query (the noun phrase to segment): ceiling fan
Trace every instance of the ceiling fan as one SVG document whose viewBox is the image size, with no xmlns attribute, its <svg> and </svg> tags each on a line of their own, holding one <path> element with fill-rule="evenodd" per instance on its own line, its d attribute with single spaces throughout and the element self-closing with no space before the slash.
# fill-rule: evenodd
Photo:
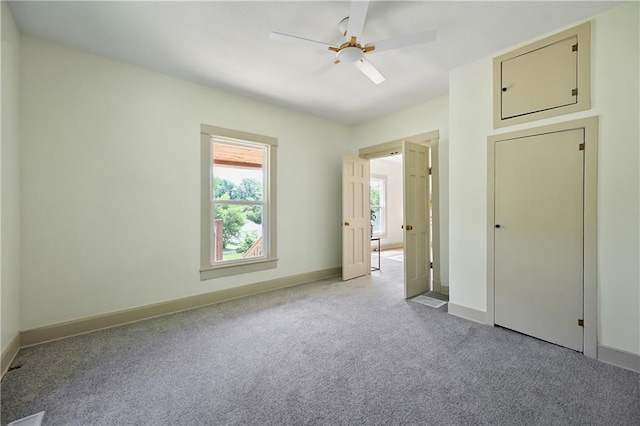
<svg viewBox="0 0 640 426">
<path fill-rule="evenodd" d="M 382 83 L 385 79 L 379 71 L 367 60 L 366 55 L 433 41 L 436 39 L 436 31 L 429 31 L 387 39 L 362 45 L 360 39 L 365 23 L 369 0 L 354 0 L 351 4 L 349 15 L 339 23 L 339 29 L 345 38 L 345 42 L 337 47 L 331 44 L 290 35 L 271 31 L 270 38 L 280 40 L 293 42 L 335 52 L 335 60 L 316 72 L 318 74 L 328 71 L 335 64 L 342 63 L 352 63 L 372 81 L 376 84 Z"/>
</svg>

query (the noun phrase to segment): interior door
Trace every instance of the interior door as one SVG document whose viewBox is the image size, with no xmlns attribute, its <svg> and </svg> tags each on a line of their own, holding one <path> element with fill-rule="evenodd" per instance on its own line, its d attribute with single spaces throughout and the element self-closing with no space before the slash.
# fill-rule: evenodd
<svg viewBox="0 0 640 426">
<path fill-rule="evenodd" d="M 584 153 L 579 147 L 584 141 L 583 128 L 497 142 L 495 146 L 495 274 L 494 311 L 496 324 L 579 351 L 583 351 L 583 330 L 577 321 L 583 318 L 583 186 Z"/>
<path fill-rule="evenodd" d="M 342 192 L 343 198 L 343 230 L 342 234 L 343 238 L 342 251 L 343 255 L 342 266 L 342 279 L 346 280 L 365 275 L 370 273 L 370 191 L 370 177 L 369 160 L 353 157 L 343 157 L 343 188 Z"/>
<path fill-rule="evenodd" d="M 405 298 L 409 298 L 430 290 L 431 285 L 430 262 L 429 192 L 429 146 L 403 141 L 403 166 L 404 206 L 403 212 L 404 220 L 404 264 Z"/>
</svg>

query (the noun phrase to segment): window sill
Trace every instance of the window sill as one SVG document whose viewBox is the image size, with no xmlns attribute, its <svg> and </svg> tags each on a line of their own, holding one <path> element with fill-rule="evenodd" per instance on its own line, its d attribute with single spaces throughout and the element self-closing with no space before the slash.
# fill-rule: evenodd
<svg viewBox="0 0 640 426">
<path fill-rule="evenodd" d="M 216 266 L 214 267 L 204 268 L 200 270 L 200 279 L 201 281 L 223 277 L 271 269 L 275 269 L 277 266 L 277 258 L 273 259 L 264 259 L 255 261 Z"/>
</svg>

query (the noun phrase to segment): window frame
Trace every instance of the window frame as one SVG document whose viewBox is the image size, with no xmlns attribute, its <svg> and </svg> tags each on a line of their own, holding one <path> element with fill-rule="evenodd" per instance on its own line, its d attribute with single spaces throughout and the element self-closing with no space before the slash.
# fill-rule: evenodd
<svg viewBox="0 0 640 426">
<path fill-rule="evenodd" d="M 277 268 L 277 252 L 276 235 L 277 223 L 276 208 L 277 204 L 276 193 L 277 146 L 278 142 L 276 138 L 208 125 L 201 123 L 201 242 L 200 279 L 204 280 Z M 211 261 L 213 253 L 213 246 L 214 242 L 212 225 L 213 205 L 213 157 L 212 146 L 214 141 L 234 143 L 241 145 L 260 145 L 266 148 L 265 157 L 266 171 L 264 179 L 265 184 L 263 190 L 263 256 L 258 258 L 249 258 L 217 263 Z"/>
<path fill-rule="evenodd" d="M 381 227 L 381 232 L 377 233 L 372 232 L 372 237 L 379 238 L 385 238 L 387 235 L 387 208 L 387 176 L 378 174 L 370 174 L 370 189 L 371 187 L 371 181 L 376 180 L 382 182 L 382 193 L 380 199 L 381 203 L 380 210 L 384 212 L 380 221 Z"/>
</svg>

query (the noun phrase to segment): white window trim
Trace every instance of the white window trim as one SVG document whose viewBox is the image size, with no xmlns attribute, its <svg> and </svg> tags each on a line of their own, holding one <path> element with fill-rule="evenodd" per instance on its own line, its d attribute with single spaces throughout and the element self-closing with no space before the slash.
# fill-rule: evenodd
<svg viewBox="0 0 640 426">
<path fill-rule="evenodd" d="M 201 124 L 201 240 L 200 279 L 204 280 L 277 268 L 277 263 L 276 234 L 277 236 L 276 195 L 277 187 L 276 183 L 277 157 L 277 150 L 278 142 L 276 138 L 229 129 L 203 124 Z M 264 231 L 265 257 L 257 259 L 234 261 L 211 265 L 212 243 L 211 214 L 212 157 L 211 146 L 212 138 L 259 143 L 270 146 L 267 152 L 268 174 L 265 178 L 266 185 L 264 189 L 266 209 L 265 210 Z"/>
<path fill-rule="evenodd" d="M 384 185 L 383 193 L 381 199 L 384 210 L 383 218 L 381 223 L 383 227 L 383 232 L 379 233 L 373 233 L 372 237 L 377 238 L 386 238 L 388 229 L 387 222 L 388 211 L 387 196 L 387 176 L 379 174 L 370 174 L 370 180 L 375 179 L 383 181 L 383 187 Z"/>
</svg>

